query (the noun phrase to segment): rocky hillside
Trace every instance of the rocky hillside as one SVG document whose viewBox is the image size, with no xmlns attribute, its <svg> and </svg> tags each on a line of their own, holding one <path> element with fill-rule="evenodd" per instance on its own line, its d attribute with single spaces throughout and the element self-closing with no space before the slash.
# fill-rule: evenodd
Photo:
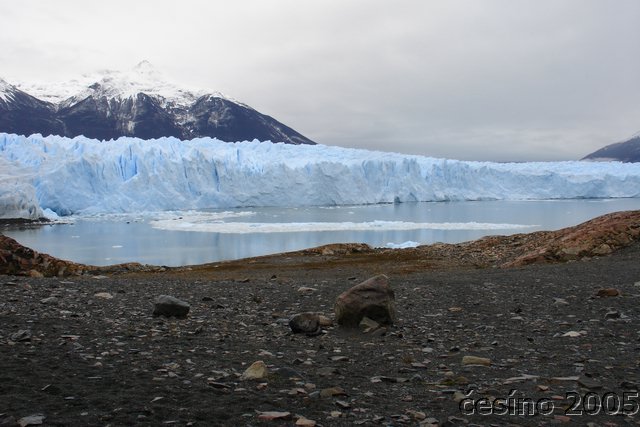
<svg viewBox="0 0 640 427">
<path fill-rule="evenodd" d="M 629 140 L 612 144 L 604 147 L 584 157 L 583 160 L 602 160 L 606 161 L 613 160 L 624 162 L 640 162 L 640 134 L 636 134 L 631 138 Z"/>
</svg>

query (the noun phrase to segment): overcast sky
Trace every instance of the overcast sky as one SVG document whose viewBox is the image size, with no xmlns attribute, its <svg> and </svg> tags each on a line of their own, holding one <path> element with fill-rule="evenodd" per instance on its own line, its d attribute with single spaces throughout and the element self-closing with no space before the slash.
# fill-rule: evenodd
<svg viewBox="0 0 640 427">
<path fill-rule="evenodd" d="M 361 0 L 205 0 L 201 1 L 121 0 L 98 2 L 82 0 L 1 1 L 0 75 L 10 80 L 60 81 L 101 69 L 127 69 L 146 58 L 174 83 L 221 91 L 287 124 L 318 143 L 471 160 L 559 160 L 580 158 L 604 145 L 628 138 L 640 129 L 640 0 Z"/>
</svg>

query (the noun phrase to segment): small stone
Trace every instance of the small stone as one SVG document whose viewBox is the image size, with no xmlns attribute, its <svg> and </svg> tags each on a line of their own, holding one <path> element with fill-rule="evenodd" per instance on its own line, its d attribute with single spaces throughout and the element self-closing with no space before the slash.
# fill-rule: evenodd
<svg viewBox="0 0 640 427">
<path fill-rule="evenodd" d="M 40 302 L 43 304 L 48 304 L 46 305 L 57 304 L 58 302 L 58 298 L 57 298 L 53 296 L 42 299 Z"/>
<path fill-rule="evenodd" d="M 180 300 L 172 296 L 165 295 L 161 295 L 156 299 L 153 314 L 155 316 L 162 316 L 169 317 L 186 318 L 190 309 L 190 305 L 186 302 Z"/>
<path fill-rule="evenodd" d="M 313 420 L 308 419 L 302 416 L 300 416 L 297 420 L 295 424 L 296 426 L 303 427 L 315 427 L 317 423 Z"/>
<path fill-rule="evenodd" d="M 29 341 L 31 340 L 32 334 L 30 330 L 19 330 L 15 333 L 10 335 L 10 340 L 14 342 L 18 342 Z"/>
<path fill-rule="evenodd" d="M 608 312 L 605 315 L 605 319 L 618 319 L 621 317 L 621 313 L 618 311 L 613 310 Z"/>
<path fill-rule="evenodd" d="M 288 418 L 291 416 L 291 412 L 270 411 L 266 411 L 268 412 L 263 412 L 259 413 L 258 418 L 259 419 L 265 421 L 279 420 Z"/>
<path fill-rule="evenodd" d="M 568 331 L 561 336 L 564 337 L 570 337 L 574 338 L 579 337 L 586 334 L 587 333 L 583 331 L 577 332 L 579 331 Z"/>
<path fill-rule="evenodd" d="M 329 387 L 331 388 L 326 388 L 321 390 L 320 393 L 320 397 L 327 398 L 327 397 L 340 396 L 347 396 L 346 392 L 345 391 L 342 387 Z"/>
<path fill-rule="evenodd" d="M 302 286 L 297 289 L 297 292 L 304 294 L 310 294 L 318 290 L 315 288 Z"/>
<path fill-rule="evenodd" d="M 106 299 L 113 299 L 113 295 L 107 292 L 99 292 L 95 294 L 94 295 L 95 298 Z"/>
<path fill-rule="evenodd" d="M 350 409 L 351 407 L 351 406 L 348 402 L 341 400 L 336 400 L 335 403 L 335 405 L 339 407 L 341 409 Z"/>
<path fill-rule="evenodd" d="M 593 390 L 601 389 L 603 387 L 600 383 L 593 379 L 585 376 L 581 376 L 577 381 L 580 386 Z"/>
<path fill-rule="evenodd" d="M 263 379 L 268 376 L 268 370 L 266 364 L 262 361 L 256 361 L 246 369 L 239 379 L 244 380 L 254 380 Z"/>
<path fill-rule="evenodd" d="M 18 425 L 21 427 L 31 426 L 36 425 L 41 425 L 44 423 L 45 415 L 36 414 L 35 415 L 31 415 L 26 417 L 24 417 L 18 420 Z"/>
<path fill-rule="evenodd" d="M 303 313 L 299 313 L 292 316 L 289 321 L 289 325 L 293 333 L 297 333 L 316 334 L 320 331 L 320 321 L 318 313 L 306 312 Z"/>
<path fill-rule="evenodd" d="M 600 298 L 607 297 L 615 297 L 620 296 L 620 292 L 618 289 L 612 288 L 604 288 L 597 291 L 596 296 L 598 297 L 602 297 Z"/>
<path fill-rule="evenodd" d="M 34 278 L 43 278 L 44 276 L 44 274 L 36 270 L 31 270 L 28 272 L 28 276 Z M 40 424 L 42 424 L 41 422 Z M 32 423 L 31 425 L 33 425 Z"/>
<path fill-rule="evenodd" d="M 490 366 L 492 361 L 488 358 L 479 357 L 473 356 L 464 356 L 462 359 L 462 365 L 475 365 Z"/>
</svg>

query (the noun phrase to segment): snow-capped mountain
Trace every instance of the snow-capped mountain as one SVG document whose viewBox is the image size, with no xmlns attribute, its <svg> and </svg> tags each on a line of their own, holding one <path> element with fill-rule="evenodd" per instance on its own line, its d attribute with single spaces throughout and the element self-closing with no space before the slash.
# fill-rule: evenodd
<svg viewBox="0 0 640 427">
<path fill-rule="evenodd" d="M 629 139 L 629 140 L 608 145 L 586 156 L 583 160 L 601 160 L 608 161 L 615 160 L 623 162 L 640 162 L 640 132 L 638 132 Z"/>
<path fill-rule="evenodd" d="M 468 162 L 382 152 L 315 145 L 297 146 L 254 141 L 226 143 L 210 138 L 181 141 L 175 138 L 152 140 L 121 138 L 115 143 L 106 143 L 81 137 L 73 138 L 9 135 L 0 133 L 0 218 L 38 218 L 47 208 L 59 215 L 113 213 L 260 206 L 310 206 L 458 200 L 503 200 L 640 197 L 640 163 L 594 162 L 493 163 L 487 162 Z"/>
<path fill-rule="evenodd" d="M 9 83 L 0 79 L 0 132 L 28 135 L 35 133 L 73 137 L 81 135 L 104 140 L 127 136 L 143 138 L 155 138 L 170 136 L 185 140 L 200 137 L 214 137 L 224 141 L 260 140 L 298 144 L 315 144 L 311 140 L 269 116 L 218 92 L 186 89 L 166 81 L 146 60 L 129 71 L 105 71 L 60 84 Z"/>
</svg>

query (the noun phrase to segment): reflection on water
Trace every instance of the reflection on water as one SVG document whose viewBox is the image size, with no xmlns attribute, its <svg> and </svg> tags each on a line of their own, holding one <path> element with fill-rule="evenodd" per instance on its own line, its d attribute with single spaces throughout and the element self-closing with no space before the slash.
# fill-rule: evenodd
<svg viewBox="0 0 640 427">
<path fill-rule="evenodd" d="M 5 234 L 34 249 L 61 258 L 94 265 L 105 265 L 132 261 L 158 265 L 177 266 L 241 258 L 290 251 L 338 242 L 363 242 L 378 247 L 410 241 L 426 244 L 437 242 L 452 243 L 476 239 L 486 235 L 515 233 L 556 229 L 576 224 L 608 212 L 640 209 L 640 199 L 608 199 L 604 200 L 443 202 L 413 203 L 359 206 L 295 208 L 257 208 L 206 212 L 200 216 L 192 213 L 172 213 L 150 214 L 143 217 L 114 217 L 76 219 L 74 223 L 46 226 L 36 229 L 7 231 Z M 275 224 L 281 232 L 251 232 L 252 224 Z M 217 232 L 193 231 L 194 217 L 199 224 L 215 223 Z M 171 229 L 153 228 L 154 219 L 178 225 Z M 405 223 L 417 223 L 427 228 L 403 229 Z M 295 232 L 284 232 L 290 223 L 298 223 Z M 312 223 L 335 223 L 339 226 L 319 227 Z M 361 224 L 377 222 L 378 226 L 368 227 Z M 333 231 L 320 231 L 323 227 Z M 344 226 L 352 222 L 355 226 Z"/>
</svg>

